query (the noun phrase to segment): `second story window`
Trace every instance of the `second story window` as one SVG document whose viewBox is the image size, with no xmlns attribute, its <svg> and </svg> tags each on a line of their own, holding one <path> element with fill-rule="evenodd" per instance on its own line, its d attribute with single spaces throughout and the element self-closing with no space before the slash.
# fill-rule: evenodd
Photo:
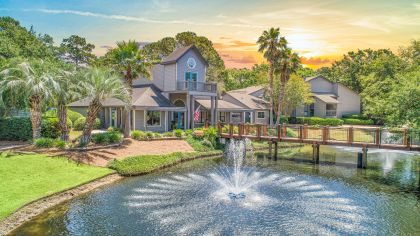
<svg viewBox="0 0 420 236">
<path fill-rule="evenodd" d="M 197 80 L 197 73 L 195 72 L 186 72 L 185 75 L 185 81 L 192 81 L 196 82 Z"/>
<path fill-rule="evenodd" d="M 265 112 L 258 112 L 257 115 L 258 118 L 261 119 L 265 118 Z"/>
</svg>

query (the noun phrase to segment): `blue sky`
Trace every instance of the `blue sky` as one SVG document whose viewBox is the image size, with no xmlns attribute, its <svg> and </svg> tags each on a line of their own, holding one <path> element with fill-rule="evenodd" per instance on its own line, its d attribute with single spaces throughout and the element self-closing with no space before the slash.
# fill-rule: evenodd
<svg viewBox="0 0 420 236">
<path fill-rule="evenodd" d="M 147 1 L 113 0 L 68 1 L 40 0 L 23 1 L 19 0 L 0 0 L 0 15 L 14 17 L 27 27 L 33 25 L 37 32 L 50 34 L 58 44 L 62 38 L 75 34 L 85 37 L 96 46 L 95 53 L 102 54 L 106 51 L 105 46 L 114 46 L 116 41 L 132 39 L 139 41 L 154 41 L 166 36 L 172 36 L 181 31 L 192 31 L 211 39 L 228 66 L 235 67 L 250 66 L 263 60 L 256 50 L 255 41 L 264 29 L 271 27 L 280 27 L 282 34 L 286 36 L 292 48 L 305 58 L 307 63 L 316 66 L 330 63 L 345 52 L 359 48 L 390 48 L 397 51 L 398 46 L 408 44 L 410 40 L 420 38 L 420 1 L 381 1 L 377 0 L 365 1 L 358 0 L 348 1 L 327 1 L 313 0 L 309 1 L 261 0 L 226 1 L 218 0 L 207 1 L 195 0 L 172 1 L 158 0 Z"/>
</svg>

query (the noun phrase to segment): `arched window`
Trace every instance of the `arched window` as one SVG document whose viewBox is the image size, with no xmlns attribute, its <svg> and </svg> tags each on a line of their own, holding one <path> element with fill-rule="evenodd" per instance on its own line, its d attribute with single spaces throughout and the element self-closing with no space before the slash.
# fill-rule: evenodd
<svg viewBox="0 0 420 236">
<path fill-rule="evenodd" d="M 176 107 L 185 107 L 185 105 L 184 101 L 178 99 L 178 100 L 175 101 L 174 104 Z"/>
</svg>

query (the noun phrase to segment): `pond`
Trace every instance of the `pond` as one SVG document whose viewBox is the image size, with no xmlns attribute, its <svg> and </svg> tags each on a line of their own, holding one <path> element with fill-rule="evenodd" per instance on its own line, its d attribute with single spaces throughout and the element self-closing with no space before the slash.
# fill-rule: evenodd
<svg viewBox="0 0 420 236">
<path fill-rule="evenodd" d="M 418 190 L 419 178 L 418 168 L 420 157 L 415 153 L 408 152 L 370 149 L 368 153 L 368 169 L 356 169 L 356 160 L 357 148 L 345 148 L 321 146 L 320 165 L 314 165 L 310 162 L 312 149 L 309 145 L 298 148 L 282 150 L 277 160 L 270 158 L 264 153 L 257 153 L 246 158 L 235 179 L 235 166 L 225 158 L 202 159 L 184 163 L 174 167 L 144 176 L 129 178 L 79 197 L 48 211 L 14 231 L 12 235 L 285 235 L 396 235 L 420 235 L 420 199 Z"/>
</svg>

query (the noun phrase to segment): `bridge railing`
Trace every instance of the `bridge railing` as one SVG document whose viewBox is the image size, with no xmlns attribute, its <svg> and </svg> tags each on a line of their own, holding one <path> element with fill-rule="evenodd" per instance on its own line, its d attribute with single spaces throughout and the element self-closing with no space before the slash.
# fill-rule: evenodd
<svg viewBox="0 0 420 236">
<path fill-rule="evenodd" d="M 314 143 L 312 142 L 327 144 L 368 146 L 410 148 L 420 149 L 420 130 L 414 131 L 403 129 L 391 129 L 352 127 L 324 127 L 300 125 L 283 124 L 271 127 L 267 125 L 257 124 L 232 124 L 218 123 L 218 129 L 219 135 L 226 137 L 247 137 L 253 139 L 266 140 L 299 142 Z"/>
</svg>

